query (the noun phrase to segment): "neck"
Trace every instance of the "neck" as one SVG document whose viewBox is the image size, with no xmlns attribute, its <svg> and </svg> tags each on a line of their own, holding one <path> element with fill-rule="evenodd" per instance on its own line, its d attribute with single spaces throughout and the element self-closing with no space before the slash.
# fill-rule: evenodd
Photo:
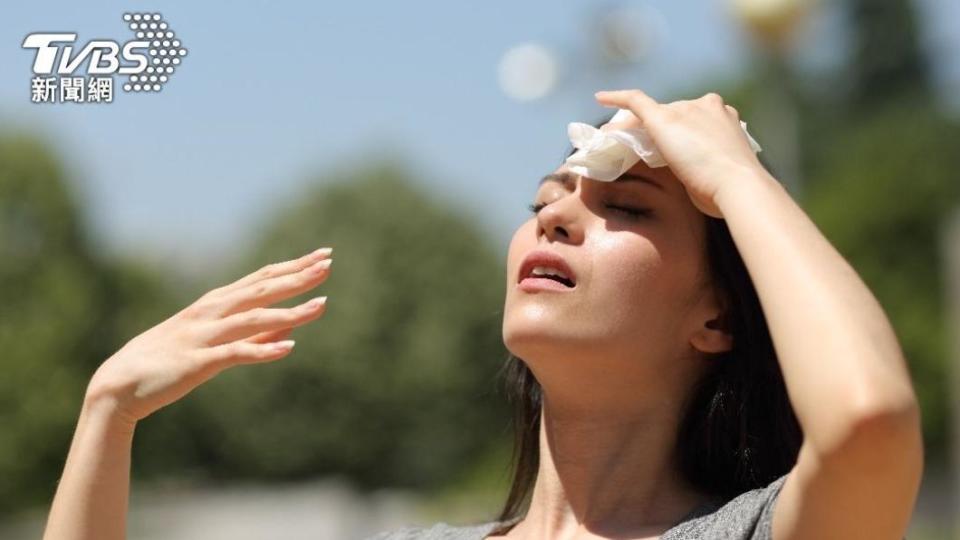
<svg viewBox="0 0 960 540">
<path fill-rule="evenodd" d="M 523 536 L 539 538 L 568 537 L 578 530 L 593 535 L 624 538 L 658 533 L 670 528 L 705 500 L 681 478 L 676 461 L 676 435 L 680 420 L 682 402 L 674 400 L 652 401 L 638 407 L 634 400 L 632 409 L 611 410 L 605 407 L 590 407 L 581 401 L 575 407 L 551 401 L 549 393 L 545 392 L 540 425 L 540 465 L 529 509 L 524 519 L 515 527 Z"/>
</svg>

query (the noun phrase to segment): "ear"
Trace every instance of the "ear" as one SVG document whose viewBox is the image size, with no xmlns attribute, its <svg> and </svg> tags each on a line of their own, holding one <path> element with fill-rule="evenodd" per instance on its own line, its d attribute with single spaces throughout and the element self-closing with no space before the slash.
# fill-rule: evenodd
<svg viewBox="0 0 960 540">
<path fill-rule="evenodd" d="M 690 339 L 691 345 L 700 352 L 711 354 L 726 352 L 733 348 L 733 337 L 730 333 L 727 317 L 727 303 L 717 299 L 717 295 L 711 293 L 707 304 L 701 313 L 698 326 L 694 331 Z"/>
</svg>

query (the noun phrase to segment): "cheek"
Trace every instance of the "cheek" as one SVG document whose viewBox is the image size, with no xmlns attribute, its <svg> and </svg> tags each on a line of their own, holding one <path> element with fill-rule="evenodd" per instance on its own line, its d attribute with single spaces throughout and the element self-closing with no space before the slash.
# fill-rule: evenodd
<svg viewBox="0 0 960 540">
<path fill-rule="evenodd" d="M 663 272 L 664 262 L 656 246 L 645 237 L 634 234 L 610 234 L 596 237 L 591 250 L 594 255 L 593 259 L 597 278 L 593 280 L 613 288 L 624 290 L 633 290 L 647 287 L 660 278 Z"/>
<path fill-rule="evenodd" d="M 671 286 L 672 273 L 657 246 L 644 236 L 631 234 L 607 234 L 596 238 L 591 248 L 592 269 L 589 294 L 593 300 L 602 305 L 606 313 L 613 317 L 648 323 L 651 317 L 662 316 Z"/>
</svg>

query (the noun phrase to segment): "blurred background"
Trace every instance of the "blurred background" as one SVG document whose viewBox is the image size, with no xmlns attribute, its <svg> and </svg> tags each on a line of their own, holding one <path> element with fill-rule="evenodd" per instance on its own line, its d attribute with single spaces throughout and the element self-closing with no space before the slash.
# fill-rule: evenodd
<svg viewBox="0 0 960 540">
<path fill-rule="evenodd" d="M 909 360 L 923 412 L 927 468 L 909 539 L 957 538 L 960 317 L 960 3 L 953 0 L 747 0 L 334 3 L 199 2 L 128 3 L 127 12 L 161 12 L 189 52 L 160 93 L 116 93 L 112 104 L 31 102 L 32 53 L 20 44 L 32 32 L 77 32 L 79 44 L 95 38 L 131 40 L 119 7 L 60 1 L 6 5 L 0 23 L 0 338 L 0 538 L 39 538 L 72 437 L 85 387 L 98 365 L 131 338 L 179 310 L 206 291 L 273 262 L 334 245 L 335 269 L 318 291 L 331 297 L 325 317 L 294 332 L 297 350 L 282 362 L 229 370 L 139 424 L 134 442 L 130 538 L 356 538 L 408 524 L 493 520 L 508 489 L 509 419 L 497 372 L 507 353 L 501 340 L 506 251 L 512 231 L 524 221 L 539 178 L 559 165 L 569 148 L 566 123 L 598 120 L 609 113 L 592 99 L 596 89 L 641 88 L 660 101 L 694 98 L 714 90 L 740 110 L 775 174 L 875 292 L 892 320 Z"/>
</svg>

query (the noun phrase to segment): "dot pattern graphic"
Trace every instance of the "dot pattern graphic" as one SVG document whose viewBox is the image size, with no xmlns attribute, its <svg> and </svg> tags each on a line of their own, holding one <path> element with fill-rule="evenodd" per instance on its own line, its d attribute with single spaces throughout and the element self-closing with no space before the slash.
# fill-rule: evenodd
<svg viewBox="0 0 960 540">
<path fill-rule="evenodd" d="M 123 90 L 130 92 L 159 92 L 168 81 L 183 58 L 189 53 L 181 43 L 167 21 L 164 21 L 160 13 L 124 13 L 122 18 L 138 40 L 148 41 L 148 65 L 141 73 L 130 75 L 128 81 L 123 84 Z"/>
</svg>

